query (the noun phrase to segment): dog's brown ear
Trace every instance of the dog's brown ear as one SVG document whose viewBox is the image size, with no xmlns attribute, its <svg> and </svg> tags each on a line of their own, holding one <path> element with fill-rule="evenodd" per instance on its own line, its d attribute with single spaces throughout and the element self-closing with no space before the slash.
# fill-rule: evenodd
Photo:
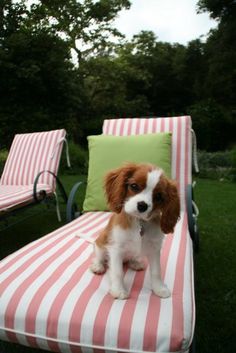
<svg viewBox="0 0 236 353">
<path fill-rule="evenodd" d="M 166 178 L 165 179 L 165 187 L 166 199 L 162 209 L 162 214 L 160 224 L 162 230 L 165 234 L 172 233 L 174 232 L 174 228 L 177 222 L 180 215 L 180 200 L 177 186 L 175 182 Z"/>
<path fill-rule="evenodd" d="M 112 212 L 120 213 L 121 212 L 126 195 L 127 191 L 127 182 L 128 180 L 133 174 L 137 168 L 137 165 L 132 163 L 127 163 L 129 164 L 126 164 L 121 167 L 111 171 L 105 176 L 105 181 L 104 185 L 108 204 Z"/>
</svg>

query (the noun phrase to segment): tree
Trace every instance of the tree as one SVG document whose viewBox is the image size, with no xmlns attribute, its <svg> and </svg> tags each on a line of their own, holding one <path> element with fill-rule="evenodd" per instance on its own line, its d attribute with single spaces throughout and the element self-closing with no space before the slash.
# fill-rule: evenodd
<svg viewBox="0 0 236 353">
<path fill-rule="evenodd" d="M 204 12 L 208 11 L 209 12 L 211 17 L 215 19 L 221 20 L 221 21 L 227 18 L 235 19 L 235 9 L 236 7 L 235 0 L 199 0 L 198 3 L 198 12 Z"/>
<path fill-rule="evenodd" d="M 122 36 L 113 26 L 112 23 L 119 11 L 123 8 L 129 9 L 130 5 L 130 1 L 126 0 L 98 0 L 100 1 L 86 0 L 81 1 L 75 0 L 46 0 L 33 4 L 31 7 L 29 25 L 35 28 L 45 28 L 49 29 L 55 34 L 64 36 L 72 49 L 76 52 L 79 65 L 83 59 L 84 61 L 89 55 L 104 52 L 105 48 L 109 50 L 110 43 L 109 38 L 111 35 L 116 36 Z"/>
</svg>

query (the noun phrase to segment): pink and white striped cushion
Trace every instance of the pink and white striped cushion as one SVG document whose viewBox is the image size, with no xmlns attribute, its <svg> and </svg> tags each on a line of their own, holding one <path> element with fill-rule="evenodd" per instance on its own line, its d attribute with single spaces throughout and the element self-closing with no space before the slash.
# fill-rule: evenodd
<svg viewBox="0 0 236 353">
<path fill-rule="evenodd" d="M 135 135 L 142 134 L 164 132 L 172 132 L 172 178 L 177 180 L 179 184 L 181 199 L 181 205 L 183 210 L 185 208 L 186 186 L 192 182 L 192 176 L 191 172 L 192 168 L 192 145 L 191 124 L 191 120 L 190 116 L 179 116 L 181 117 L 161 118 L 137 118 L 115 119 L 105 120 L 103 126 L 103 134 L 119 136 Z"/>
<path fill-rule="evenodd" d="M 33 185 L 28 185 L 24 186 L 18 185 L 14 186 L 4 185 L 0 185 L 0 212 L 8 210 L 29 202 L 33 201 Z M 50 186 L 45 184 L 38 184 L 37 187 L 37 191 L 44 190 L 47 194 L 51 194 L 52 190 Z"/>
<path fill-rule="evenodd" d="M 44 132 L 20 134 L 15 135 L 0 181 L 0 185 L 19 185 L 24 186 L 33 184 L 36 176 L 40 171 L 49 170 L 56 174 L 58 169 L 63 143 L 61 143 L 66 135 L 66 131 L 63 129 Z M 39 178 L 39 183 L 49 185 L 55 191 L 55 181 L 51 174 L 45 173 Z"/>
<path fill-rule="evenodd" d="M 194 307 L 192 249 L 191 242 L 188 232 L 186 215 L 183 211 L 173 236 L 167 235 L 161 255 L 162 273 L 165 281 L 172 292 L 172 296 L 167 299 L 161 299 L 151 293 L 149 271 L 136 272 L 129 269 L 125 270 L 125 282 L 131 293 L 129 300 L 114 300 L 108 293 L 108 275 L 100 276 L 94 275 L 88 268 L 92 258 L 93 248 L 91 243 L 96 237 L 99 231 L 104 228 L 108 221 L 110 213 L 97 212 L 85 214 L 76 220 L 46 236 L 28 245 L 0 262 L 0 339 L 40 348 L 57 352 L 100 352 L 187 352 L 192 338 L 194 326 Z"/>
</svg>

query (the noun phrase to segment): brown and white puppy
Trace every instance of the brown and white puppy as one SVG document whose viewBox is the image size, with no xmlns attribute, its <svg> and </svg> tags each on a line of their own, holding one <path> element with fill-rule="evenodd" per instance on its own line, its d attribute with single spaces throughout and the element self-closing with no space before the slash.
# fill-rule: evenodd
<svg viewBox="0 0 236 353">
<path fill-rule="evenodd" d="M 107 226 L 100 234 L 95 243 L 95 256 L 90 269 L 95 273 L 100 274 L 105 272 L 108 263 L 110 280 L 110 294 L 115 298 L 123 299 L 128 298 L 128 293 L 124 286 L 123 262 L 128 262 L 129 267 L 135 270 L 141 270 L 145 268 L 142 261 L 142 256 L 147 256 L 150 267 L 151 283 L 153 292 L 157 295 L 163 298 L 170 296 L 170 292 L 166 285 L 161 281 L 160 258 L 160 253 L 164 234 L 173 233 L 175 225 L 179 217 L 180 211 L 180 202 L 176 183 L 165 176 L 162 170 L 155 166 L 150 164 L 137 164 L 129 163 L 108 173 L 105 178 L 105 189 L 108 203 L 113 214 Z"/>
</svg>

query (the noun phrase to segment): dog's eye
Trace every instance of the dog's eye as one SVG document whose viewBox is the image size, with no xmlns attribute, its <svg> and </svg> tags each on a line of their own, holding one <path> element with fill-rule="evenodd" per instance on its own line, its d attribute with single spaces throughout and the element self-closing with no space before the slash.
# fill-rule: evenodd
<svg viewBox="0 0 236 353">
<path fill-rule="evenodd" d="M 135 192 L 138 192 L 140 189 L 138 185 L 139 184 L 133 183 L 129 185 L 130 189 Z"/>
<path fill-rule="evenodd" d="M 155 196 L 155 201 L 158 203 L 162 203 L 164 200 L 163 194 L 160 192 L 158 192 Z"/>
</svg>

